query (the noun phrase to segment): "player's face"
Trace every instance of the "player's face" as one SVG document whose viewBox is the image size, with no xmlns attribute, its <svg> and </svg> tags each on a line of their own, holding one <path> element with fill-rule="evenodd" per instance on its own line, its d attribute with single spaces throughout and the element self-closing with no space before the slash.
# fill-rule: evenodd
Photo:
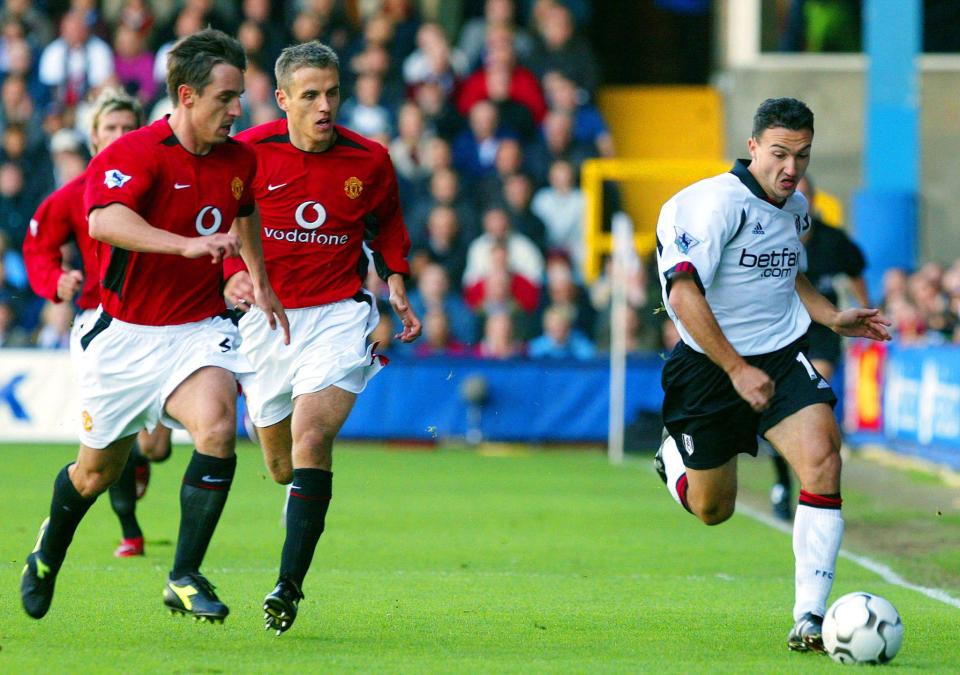
<svg viewBox="0 0 960 675">
<path fill-rule="evenodd" d="M 777 201 L 784 201 L 793 194 L 804 175 L 809 164 L 813 135 L 812 131 L 807 129 L 795 131 L 779 127 L 765 129 L 759 139 L 749 138 L 748 147 L 752 161 L 748 168 L 769 197 Z"/>
<path fill-rule="evenodd" d="M 278 89 L 276 93 L 278 105 L 286 112 L 291 140 L 295 146 L 302 150 L 313 152 L 323 151 L 330 147 L 334 139 L 334 126 L 340 103 L 340 81 L 338 69 L 332 68 L 301 67 L 292 73 L 287 89 Z"/>
<path fill-rule="evenodd" d="M 211 82 L 200 92 L 191 89 L 189 97 L 191 118 L 196 139 L 201 144 L 213 145 L 225 142 L 229 137 L 233 123 L 242 113 L 240 97 L 244 90 L 243 75 L 242 71 L 236 67 L 225 63 L 219 63 L 211 70 Z"/>
<path fill-rule="evenodd" d="M 127 110 L 115 110 L 100 116 L 96 126 L 91 133 L 91 139 L 96 152 L 100 152 L 121 136 L 137 128 L 137 117 L 133 111 Z"/>
</svg>

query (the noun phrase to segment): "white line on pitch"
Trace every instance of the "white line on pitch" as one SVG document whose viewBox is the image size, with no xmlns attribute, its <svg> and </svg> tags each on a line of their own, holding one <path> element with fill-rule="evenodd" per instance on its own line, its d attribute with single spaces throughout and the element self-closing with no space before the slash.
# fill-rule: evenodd
<svg viewBox="0 0 960 675">
<path fill-rule="evenodd" d="M 840 556 L 878 575 L 886 582 L 896 586 L 915 591 L 935 600 L 939 601 L 956 608 L 960 608 L 960 599 L 955 598 L 942 589 L 925 587 L 909 582 L 886 565 L 865 556 L 854 554 L 841 548 Z M 737 512 L 763 523 L 786 534 L 792 534 L 792 526 L 757 510 L 745 504 L 739 503 L 736 508 Z"/>
</svg>

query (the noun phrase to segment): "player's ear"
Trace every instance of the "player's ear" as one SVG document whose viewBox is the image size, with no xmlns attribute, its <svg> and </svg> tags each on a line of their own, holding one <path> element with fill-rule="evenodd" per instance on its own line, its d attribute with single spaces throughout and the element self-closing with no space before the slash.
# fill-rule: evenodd
<svg viewBox="0 0 960 675">
<path fill-rule="evenodd" d="M 181 84 L 177 90 L 179 104 L 188 107 L 193 107 L 195 96 L 195 90 L 187 84 Z"/>
<path fill-rule="evenodd" d="M 283 111 L 287 111 L 287 96 L 283 89 L 278 87 L 275 91 L 275 97 L 278 105 Z"/>
<path fill-rule="evenodd" d="M 748 138 L 747 145 L 749 154 L 752 159 L 756 160 L 756 153 L 759 145 L 755 138 L 751 136 Z"/>
</svg>

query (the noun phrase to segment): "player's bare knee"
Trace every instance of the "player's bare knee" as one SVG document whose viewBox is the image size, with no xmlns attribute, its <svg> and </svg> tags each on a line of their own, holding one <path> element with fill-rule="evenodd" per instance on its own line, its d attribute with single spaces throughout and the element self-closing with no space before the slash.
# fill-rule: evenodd
<svg viewBox="0 0 960 675">
<path fill-rule="evenodd" d="M 220 456 L 232 456 L 236 441 L 236 430 L 232 417 L 210 420 L 205 426 L 196 433 L 194 439 L 198 449 L 205 453 Z"/>
<path fill-rule="evenodd" d="M 166 442 L 153 442 L 144 444 L 140 444 L 139 448 L 142 455 L 151 462 L 158 463 L 166 461 L 172 455 L 172 445 L 168 439 Z"/>
<path fill-rule="evenodd" d="M 107 491 L 120 477 L 123 467 L 110 466 L 96 469 L 77 469 L 72 473 L 71 478 L 77 492 L 85 499 L 92 499 Z"/>
<path fill-rule="evenodd" d="M 285 459 L 273 459 L 267 462 L 267 467 L 274 481 L 279 484 L 284 485 L 290 484 L 293 479 L 293 469 L 289 460 Z"/>
<path fill-rule="evenodd" d="M 334 435 L 322 428 L 315 428 L 306 431 L 299 435 L 294 444 L 294 454 L 306 458 L 315 462 L 320 461 L 329 461 L 331 457 L 334 438 Z"/>
</svg>

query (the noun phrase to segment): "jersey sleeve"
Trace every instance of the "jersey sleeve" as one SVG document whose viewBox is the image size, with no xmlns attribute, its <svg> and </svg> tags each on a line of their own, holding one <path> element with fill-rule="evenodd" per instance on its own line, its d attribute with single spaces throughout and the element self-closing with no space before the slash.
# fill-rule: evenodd
<svg viewBox="0 0 960 675">
<path fill-rule="evenodd" d="M 84 209 L 86 213 L 115 203 L 119 203 L 135 211 L 140 212 L 140 206 L 152 188 L 155 165 L 150 159 L 150 153 L 143 152 L 135 153 L 128 143 L 114 142 L 93 159 L 88 170 L 88 178 L 84 195 Z"/>
<path fill-rule="evenodd" d="M 665 292 L 668 296 L 673 279 L 680 274 L 690 274 L 703 293 L 712 285 L 725 246 L 731 240 L 746 217 L 744 210 L 735 208 L 735 204 L 722 204 L 717 197 L 701 192 L 695 194 L 679 195 L 665 204 L 661 211 L 657 227 L 658 269 L 663 281 Z"/>
<path fill-rule="evenodd" d="M 72 234 L 67 210 L 58 197 L 60 193 L 54 193 L 42 202 L 30 222 L 28 232 L 23 244 L 23 256 L 30 285 L 36 294 L 54 302 L 61 302 L 57 294 L 57 287 L 62 271 L 62 259 L 61 246 L 71 238 Z"/>
<path fill-rule="evenodd" d="M 384 153 L 382 157 L 382 172 L 381 189 L 373 208 L 366 218 L 365 227 L 365 239 L 373 254 L 373 259 L 378 274 L 383 280 L 395 272 L 408 277 L 410 272 L 407 257 L 410 247 L 410 239 L 401 213 L 396 173 L 388 154 Z"/>
</svg>

